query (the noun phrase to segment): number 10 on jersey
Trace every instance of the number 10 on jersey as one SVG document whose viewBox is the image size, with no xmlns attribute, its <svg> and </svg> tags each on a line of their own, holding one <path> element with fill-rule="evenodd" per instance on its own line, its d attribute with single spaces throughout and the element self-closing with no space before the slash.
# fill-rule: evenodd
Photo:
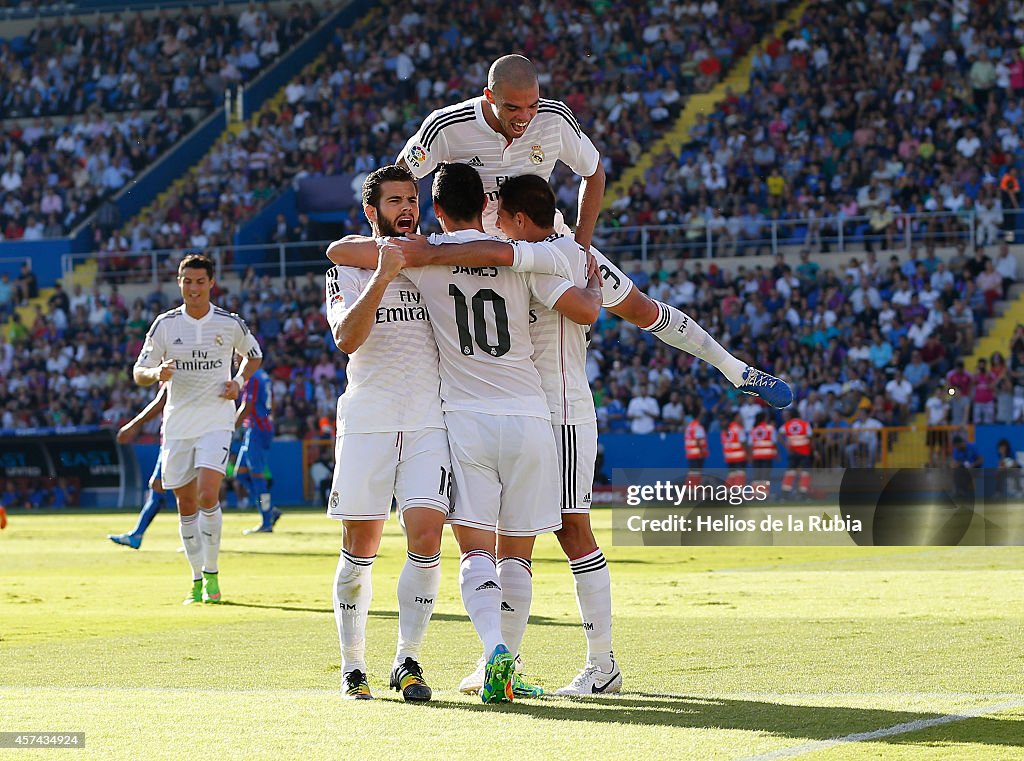
<svg viewBox="0 0 1024 761">
<path fill-rule="evenodd" d="M 477 291 L 471 299 L 473 318 L 472 331 L 469 324 L 470 308 L 465 295 L 455 284 L 450 284 L 449 293 L 454 300 L 455 315 L 462 354 L 469 356 L 475 353 L 474 344 L 487 354 L 496 357 L 505 355 L 511 348 L 511 339 L 508 327 L 508 317 L 505 299 L 491 289 L 484 288 Z M 488 334 L 492 324 L 496 343 L 491 343 Z M 491 314 L 487 315 L 486 304 L 491 304 Z M 493 318 L 489 325 L 488 316 Z"/>
</svg>

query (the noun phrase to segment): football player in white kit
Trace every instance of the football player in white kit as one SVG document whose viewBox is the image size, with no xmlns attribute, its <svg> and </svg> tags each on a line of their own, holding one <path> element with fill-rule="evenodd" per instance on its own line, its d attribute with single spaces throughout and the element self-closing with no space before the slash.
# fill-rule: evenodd
<svg viewBox="0 0 1024 761">
<path fill-rule="evenodd" d="M 441 410 L 437 345 L 419 290 L 400 272 L 405 260 L 397 248 L 381 247 L 375 270 L 336 266 L 326 274 L 328 319 L 338 347 L 349 355 L 347 388 L 338 400 L 336 462 L 327 515 L 343 522 L 343 547 L 335 575 L 334 606 L 341 647 L 343 694 L 352 699 L 372 699 L 365 660 L 365 628 L 372 597 L 372 567 L 394 496 L 407 536 L 407 558 L 398 581 L 399 637 L 390 683 L 408 701 L 423 702 L 432 697 L 419 663 L 419 651 L 439 587 L 441 533 L 451 505 L 452 478 L 448 441 Z M 405 169 L 391 165 L 372 172 L 362 186 L 364 211 L 376 235 L 398 235 L 416 228 L 419 218 L 416 187 Z"/>
<path fill-rule="evenodd" d="M 143 387 L 166 381 L 167 399 L 163 412 L 161 466 L 163 487 L 174 492 L 178 507 L 181 538 L 192 573 L 192 589 L 183 604 L 221 602 L 218 572 L 218 560 L 223 518 L 219 502 L 220 484 L 226 469 L 236 412 L 234 402 L 247 381 L 263 362 L 260 346 L 241 318 L 211 303 L 210 292 L 214 284 L 214 263 L 202 254 L 188 254 L 180 261 L 177 279 L 184 304 L 157 317 L 150 328 L 133 370 L 134 381 Z M 243 359 L 236 375 L 231 377 L 233 355 L 237 352 Z"/>
<path fill-rule="evenodd" d="M 535 350 L 533 359 L 542 379 L 558 450 L 561 487 L 562 528 L 555 533 L 570 565 L 588 647 L 586 664 L 573 681 L 555 694 L 577 696 L 621 692 L 622 676 L 612 652 L 611 584 L 607 563 L 592 530 L 589 515 L 598 439 L 595 408 L 585 368 L 587 343 L 586 330 L 565 320 L 562 316 L 535 302 L 531 307 L 531 337 Z M 555 232 L 555 195 L 546 180 L 535 175 L 523 175 L 508 179 L 499 190 L 497 223 L 510 240 L 531 242 L 529 250 L 535 268 L 549 270 L 580 283 L 586 281 L 586 252 L 572 237 Z M 462 262 L 479 266 L 506 264 L 513 256 L 512 245 L 472 243 L 432 246 L 421 236 L 411 236 L 411 240 L 395 240 L 407 255 L 407 265 Z M 483 678 L 479 668 L 459 686 L 463 692 L 478 692 Z M 516 601 L 503 598 L 503 619 L 514 618 L 518 612 Z"/>
<path fill-rule="evenodd" d="M 534 350 L 530 337 L 530 298 L 534 297 L 547 308 L 555 308 L 580 324 L 590 324 L 598 315 L 601 299 L 596 276 L 586 289 L 553 275 L 526 278 L 511 268 L 440 266 L 404 270 L 405 275 L 419 286 L 428 309 L 440 351 L 441 391 L 455 478 L 455 508 L 449 518 L 461 548 L 460 585 L 467 610 L 488 655 L 480 693 L 483 702 L 511 700 L 514 695 L 540 694 L 514 675 L 514 659 L 524 632 L 532 595 L 531 557 L 535 536 L 561 528 L 557 454 L 548 407 L 537 370 L 531 360 Z M 481 180 L 474 169 L 462 163 L 439 166 L 433 185 L 434 207 L 446 235 L 436 237 L 436 243 L 488 239 L 480 220 L 485 202 Z M 331 245 L 331 259 L 336 262 L 366 266 L 369 241 L 352 238 Z M 501 617 L 503 588 L 523 611 L 512 628 Z M 496 534 L 500 536 L 500 561 L 495 562 Z"/>
<path fill-rule="evenodd" d="M 419 179 L 431 173 L 441 161 L 470 164 L 480 173 L 488 200 L 483 219 L 485 232 L 501 236 L 497 223 L 497 199 L 500 186 L 511 177 L 531 173 L 548 180 L 558 159 L 582 177 L 576 231 L 572 233 L 558 213 L 554 228 L 560 233 L 574 235 L 577 242 L 597 257 L 604 283 L 604 307 L 670 345 L 715 365 L 739 391 L 759 396 L 773 407 L 784 408 L 792 402 L 792 391 L 784 381 L 743 362 L 724 349 L 694 319 L 674 307 L 653 300 L 634 286 L 633 282 L 591 244 L 604 193 L 605 177 L 600 155 L 565 103 L 540 98 L 537 74 L 531 60 L 519 55 L 507 55 L 496 60 L 489 69 L 487 86 L 481 96 L 432 112 L 409 140 L 398 159 Z"/>
</svg>

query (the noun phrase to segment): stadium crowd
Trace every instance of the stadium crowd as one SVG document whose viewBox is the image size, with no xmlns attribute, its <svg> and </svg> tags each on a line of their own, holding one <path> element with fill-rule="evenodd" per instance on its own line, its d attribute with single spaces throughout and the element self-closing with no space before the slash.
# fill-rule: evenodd
<svg viewBox="0 0 1024 761">
<path fill-rule="evenodd" d="M 225 89 L 246 81 L 301 39 L 318 21 L 311 5 L 292 5 L 283 18 L 251 5 L 238 15 L 208 6 L 196 11 L 160 11 L 153 17 L 98 17 L 88 25 L 78 20 L 67 24 L 62 17 L 37 25 L 28 37 L 0 42 L 0 111 L 6 117 L 22 117 L 0 125 L 0 240 L 62 237 L 190 131 L 197 120 L 222 102 Z M 117 222 L 96 225 L 100 230 L 113 226 Z"/>
<path fill-rule="evenodd" d="M 993 261 L 979 248 L 973 257 L 940 261 L 931 249 L 881 263 L 873 253 L 851 258 L 841 271 L 822 268 L 805 248 L 794 268 L 778 256 L 773 265 L 740 265 L 734 273 L 709 261 L 657 261 L 651 273 L 638 263 L 627 273 L 648 294 L 693 314 L 722 343 L 760 367 L 787 379 L 795 390 L 797 412 L 817 428 L 850 420 L 863 408 L 869 418 L 884 426 L 905 424 L 912 413 L 928 409 L 930 425 L 1024 421 L 1024 326 L 1019 326 L 1011 346 L 966 369 L 962 357 L 969 354 L 992 307 L 978 281 L 993 270 Z M 601 430 L 609 432 L 681 431 L 688 417 L 698 418 L 706 426 L 739 408 L 748 431 L 762 405 L 738 393 L 711 368 L 684 354 L 669 352 L 631 324 L 612 318 L 597 323 L 588 355 L 588 374 L 593 384 Z M 1000 246 L 999 259 L 1010 276 L 993 282 L 993 300 L 1016 279 L 1016 260 L 1005 243 Z"/>
<path fill-rule="evenodd" d="M 906 5 L 887 3 L 811 3 L 797 26 L 779 37 L 770 36 L 755 48 L 749 93 L 729 95 L 707 119 L 699 115 L 680 154 L 665 152 L 616 205 L 615 224 L 622 226 L 662 223 L 681 226 L 668 238 L 691 255 L 702 255 L 710 236 L 717 251 L 755 254 L 765 251 L 773 234 L 781 244 L 805 244 L 826 252 L 842 239 L 885 249 L 907 232 L 907 213 L 934 213 L 909 223 L 915 235 L 948 240 L 968 237 L 972 230 L 977 244 L 993 245 L 1004 228 L 1016 229 L 1020 204 L 1019 165 L 1024 158 L 1024 61 L 1022 55 L 1024 8 L 1018 3 L 928 3 Z M 636 234 L 622 235 L 615 242 L 635 242 Z"/>
<path fill-rule="evenodd" d="M 613 178 L 672 124 L 688 94 L 709 89 L 770 26 L 786 3 L 780 0 L 730 1 L 645 6 L 626 2 L 601 2 L 585 10 L 546 0 L 509 15 L 501 2 L 461 0 L 448 4 L 443 19 L 418 0 L 402 0 L 358 26 L 339 30 L 318 61 L 286 86 L 283 105 L 262 110 L 236 135 L 229 135 L 208 155 L 182 189 L 146 215 L 128 222 L 120 234 L 102 242 L 101 255 L 116 256 L 118 252 L 194 246 L 195 235 L 212 245 L 215 238 L 206 227 L 225 235 L 269 201 L 281 188 L 311 176 L 349 174 L 356 197 L 364 176 L 379 166 L 393 161 L 429 111 L 480 94 L 490 61 L 505 51 L 510 38 L 538 63 L 543 96 L 565 100 L 601 150 L 609 177 Z M 567 207 L 574 208 L 579 179 L 564 174 L 555 179 Z M 344 231 L 364 231 L 365 223 L 358 204 L 348 210 Z"/>
</svg>

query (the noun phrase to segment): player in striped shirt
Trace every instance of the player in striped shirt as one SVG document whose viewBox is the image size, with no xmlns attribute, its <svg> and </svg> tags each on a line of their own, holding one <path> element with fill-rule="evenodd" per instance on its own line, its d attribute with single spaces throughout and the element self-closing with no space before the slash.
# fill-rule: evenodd
<svg viewBox="0 0 1024 761">
<path fill-rule="evenodd" d="M 548 180 L 557 160 L 561 160 L 582 178 L 574 239 L 597 257 L 603 279 L 604 306 L 610 311 L 648 331 L 666 343 L 715 365 L 739 391 L 760 397 L 773 407 L 782 408 L 792 403 L 792 391 L 784 381 L 739 360 L 720 345 L 694 319 L 674 307 L 653 300 L 640 291 L 626 275 L 591 245 L 604 193 L 605 174 L 599 153 L 564 102 L 540 98 L 537 74 L 533 64 L 524 56 L 506 55 L 491 64 L 484 95 L 432 112 L 404 147 L 398 162 L 406 165 L 417 179 L 430 174 L 442 161 L 471 164 L 481 175 L 488 201 L 484 216 L 484 230 L 493 235 L 502 235 L 496 224 L 496 202 L 500 186 L 511 177 L 531 173 Z M 554 227 L 558 232 L 572 234 L 559 213 Z"/>
<path fill-rule="evenodd" d="M 184 603 L 221 602 L 218 563 L 222 523 L 219 493 L 228 458 L 236 413 L 234 401 L 263 360 L 260 346 L 241 318 L 211 303 L 209 294 L 214 284 L 214 266 L 212 260 L 200 254 L 188 254 L 180 261 L 177 279 L 184 304 L 159 316 L 151 326 L 133 370 L 134 381 L 144 387 L 161 381 L 167 384 L 167 400 L 163 414 L 161 464 L 164 488 L 174 492 L 178 505 L 181 538 L 192 573 L 192 588 Z M 237 374 L 232 378 L 232 359 L 236 352 L 243 358 Z"/>
<path fill-rule="evenodd" d="M 252 501 L 257 507 L 261 515 L 261 524 L 253 529 L 245 530 L 244 534 L 271 533 L 282 512 L 272 507 L 270 493 L 267 486 L 266 471 L 269 453 L 274 437 L 272 382 L 268 373 L 260 367 L 252 376 L 246 384 L 236 416 L 236 428 L 239 424 L 245 429 L 243 442 L 236 461 L 236 475 L 248 492 Z"/>
</svg>

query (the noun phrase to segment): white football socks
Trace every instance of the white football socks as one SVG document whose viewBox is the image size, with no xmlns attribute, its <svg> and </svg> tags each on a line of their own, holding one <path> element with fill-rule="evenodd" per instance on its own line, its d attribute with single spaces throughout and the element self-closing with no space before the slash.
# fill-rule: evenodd
<svg viewBox="0 0 1024 761">
<path fill-rule="evenodd" d="M 736 387 L 743 385 L 743 374 L 747 367 L 746 363 L 738 359 L 726 350 L 691 317 L 672 306 L 656 301 L 659 309 L 659 314 L 655 322 L 643 329 L 653 334 L 664 342 L 713 365 Z"/>
<path fill-rule="evenodd" d="M 574 577 L 577 600 L 587 641 L 587 660 L 608 674 L 612 667 L 612 614 L 610 576 L 605 557 L 599 548 L 584 556 L 569 562 Z"/>
<path fill-rule="evenodd" d="M 186 516 L 179 514 L 180 534 L 186 556 L 191 568 L 193 581 L 202 580 L 203 556 L 203 545 L 200 538 L 199 519 L 198 513 Z"/>
<path fill-rule="evenodd" d="M 202 543 L 203 559 L 203 571 L 209 573 L 217 573 L 219 553 L 222 532 L 223 516 L 219 503 L 210 509 L 200 509 L 198 525 Z"/>
<path fill-rule="evenodd" d="M 335 615 L 341 649 L 342 675 L 357 669 L 366 674 L 365 653 L 365 632 L 368 613 L 372 597 L 372 565 L 376 556 L 358 557 L 342 549 L 336 572 L 333 595 Z"/>
<path fill-rule="evenodd" d="M 465 608 L 482 642 L 485 654 L 488 658 L 498 644 L 503 644 L 500 609 L 502 597 L 502 590 L 498 580 L 494 555 L 484 550 L 471 550 L 463 555 L 460 564 L 460 588 Z"/>
<path fill-rule="evenodd" d="M 520 557 L 502 557 L 497 564 L 497 573 L 502 592 L 501 615 L 501 629 L 506 645 L 514 656 L 518 654 L 528 621 L 532 597 L 532 580 L 531 561 Z"/>
<path fill-rule="evenodd" d="M 423 556 L 408 551 L 407 560 L 400 574 L 397 587 L 397 592 L 399 611 L 399 632 L 395 663 L 403 663 L 406 657 L 411 657 L 419 661 L 419 650 L 434 607 L 440 581 L 440 552 L 431 556 Z"/>
</svg>

